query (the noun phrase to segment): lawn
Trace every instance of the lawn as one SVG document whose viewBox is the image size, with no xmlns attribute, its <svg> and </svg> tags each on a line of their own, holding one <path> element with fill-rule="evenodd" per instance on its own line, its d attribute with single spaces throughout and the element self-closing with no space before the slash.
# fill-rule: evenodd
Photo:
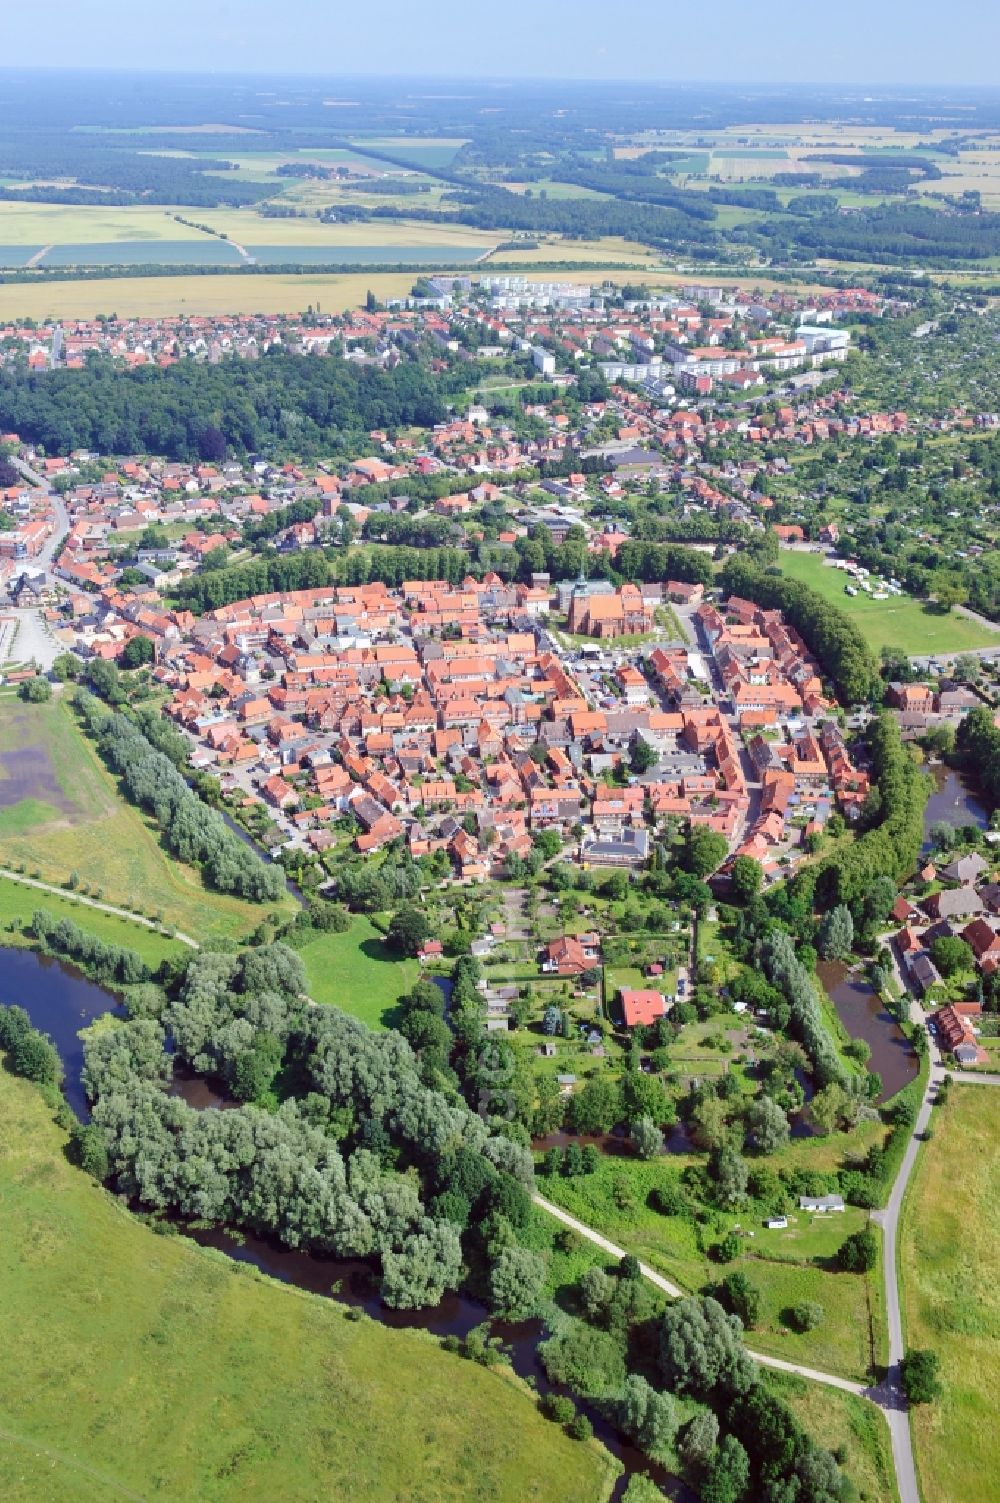
<svg viewBox="0 0 1000 1503">
<path fill-rule="evenodd" d="M 933 1138 L 921 1151 L 905 1203 L 900 1252 L 906 1344 L 935 1349 L 940 1359 L 944 1393 L 936 1403 L 914 1409 L 911 1422 L 923 1495 L 931 1503 L 991 1503 L 1000 1498 L 1000 1477 L 995 1464 L 997 1394 L 1000 1389 L 1000 1159 L 1000 1093 L 993 1087 L 964 1084 L 952 1088 L 949 1101 L 932 1116 Z"/>
<path fill-rule="evenodd" d="M 821 554 L 783 549 L 781 556 L 782 573 L 801 581 L 835 604 L 853 620 L 877 653 L 883 645 L 898 649 L 912 655 L 926 655 L 936 653 L 957 653 L 975 648 L 1000 645 L 1000 634 L 988 630 L 953 611 L 947 615 L 940 614 L 932 607 L 912 597 L 904 596 L 875 601 L 861 593 L 852 597 L 844 593 L 849 577 L 842 571 L 826 565 Z"/>
<path fill-rule="evenodd" d="M 411 988 L 420 975 L 419 962 L 399 959 L 386 945 L 380 932 L 366 916 L 357 916 L 347 932 L 321 934 L 298 947 L 305 966 L 310 995 L 320 1003 L 335 1006 L 376 1029 L 389 1026 L 389 1017 L 399 997 Z"/>
<path fill-rule="evenodd" d="M 163 847 L 157 827 L 123 798 L 65 701 L 60 698 L 39 706 L 10 701 L 0 706 L 0 863 L 23 865 L 29 874 L 61 886 L 75 870 L 80 884 L 112 905 L 138 907 L 197 940 L 214 937 L 242 938 L 261 922 L 265 909 L 206 889 L 198 872 L 173 859 Z"/>
<path fill-rule="evenodd" d="M 863 1503 L 897 1503 L 898 1498 L 888 1425 L 881 1411 L 867 1399 L 783 1373 L 767 1371 L 764 1380 L 768 1388 L 790 1406 L 807 1431 L 818 1444 L 830 1449 L 845 1447 L 844 1471 L 854 1484 Z"/>
<path fill-rule="evenodd" d="M 436 1341 L 423 1333 L 392 1330 L 369 1320 L 351 1321 L 336 1304 L 260 1277 L 179 1237 L 158 1237 L 65 1160 L 65 1139 L 32 1086 L 0 1072 L 0 1213 L 4 1229 L 0 1284 L 5 1332 L 0 1367 L 0 1448 L 4 1499 L 90 1502 L 120 1497 L 213 1503 L 371 1499 L 373 1503 L 469 1503 L 607 1499 L 611 1484 L 611 1461 L 597 1446 L 576 1444 L 540 1416 L 525 1389 L 512 1380 L 442 1352 Z"/>
</svg>

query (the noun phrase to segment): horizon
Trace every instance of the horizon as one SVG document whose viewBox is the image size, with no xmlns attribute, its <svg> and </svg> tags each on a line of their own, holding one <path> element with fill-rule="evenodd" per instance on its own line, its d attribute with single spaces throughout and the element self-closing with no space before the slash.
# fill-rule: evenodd
<svg viewBox="0 0 1000 1503">
<path fill-rule="evenodd" d="M 263 0 L 245 0 L 239 9 L 227 0 L 209 10 L 195 0 L 135 6 L 131 0 L 94 0 L 85 9 L 72 0 L 52 0 L 44 15 L 44 43 L 34 14 L 20 9 L 8 17 L 5 53 L 8 67 L 113 72 L 149 71 L 196 75 L 322 78 L 445 78 L 684 83 L 692 80 L 737 86 L 765 77 L 776 86 L 827 87 L 853 75 L 862 87 L 994 88 L 1000 16 L 968 0 L 954 0 L 946 29 L 930 0 L 874 5 L 842 0 L 832 21 L 784 0 L 776 0 L 763 30 L 732 0 L 720 0 L 711 17 L 711 35 L 700 11 L 667 12 L 650 0 L 629 0 L 615 11 L 612 30 L 605 9 L 592 0 L 581 0 L 570 17 L 556 0 L 508 0 L 502 17 L 479 22 L 458 0 L 436 0 L 430 14 L 416 20 L 404 0 L 370 0 L 365 10 L 332 15 L 314 0 L 293 0 L 277 21 Z M 148 70 L 150 55 L 161 59 L 161 69 Z"/>
</svg>

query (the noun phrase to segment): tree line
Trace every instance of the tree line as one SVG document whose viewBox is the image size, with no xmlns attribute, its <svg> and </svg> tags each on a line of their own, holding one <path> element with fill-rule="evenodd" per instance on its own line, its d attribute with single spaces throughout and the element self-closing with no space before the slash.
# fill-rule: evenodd
<svg viewBox="0 0 1000 1503">
<path fill-rule="evenodd" d="M 135 723 L 122 714 L 109 714 L 88 692 L 78 689 L 74 701 L 87 731 L 95 739 L 101 756 L 121 780 L 124 789 L 133 802 L 153 814 L 172 853 L 181 860 L 199 866 L 208 882 L 220 891 L 232 893 L 254 902 L 275 902 L 282 894 L 281 872 L 265 863 L 227 827 L 220 814 L 201 802 L 167 755 L 155 748 Z"/>
<path fill-rule="evenodd" d="M 770 570 L 762 570 L 744 556 L 733 554 L 722 570 L 720 582 L 724 592 L 748 599 L 766 608 L 781 610 L 787 621 L 797 630 L 833 685 L 839 700 L 847 704 L 862 703 L 881 693 L 882 686 L 876 660 L 863 635 L 845 613 L 809 587 Z"/>
</svg>

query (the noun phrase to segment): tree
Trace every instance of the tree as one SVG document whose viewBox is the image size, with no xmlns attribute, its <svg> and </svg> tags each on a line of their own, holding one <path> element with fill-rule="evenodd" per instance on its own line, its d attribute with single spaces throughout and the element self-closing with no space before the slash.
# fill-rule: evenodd
<svg viewBox="0 0 1000 1503">
<path fill-rule="evenodd" d="M 47 678 L 37 675 L 23 681 L 20 685 L 18 691 L 19 697 L 24 701 L 30 703 L 42 703 L 47 702 L 51 699 L 52 693 L 51 685 Z"/>
<path fill-rule="evenodd" d="M 622 1430 L 639 1445 L 646 1454 L 655 1460 L 668 1454 L 676 1429 L 675 1407 L 671 1396 L 660 1392 L 639 1375 L 631 1373 L 626 1379 L 618 1413 L 618 1421 Z"/>
<path fill-rule="evenodd" d="M 680 1455 L 687 1466 L 696 1469 L 707 1464 L 715 1453 L 719 1438 L 719 1421 L 710 1409 L 702 1409 L 695 1414 L 686 1426 L 681 1436 L 679 1446 Z"/>
<path fill-rule="evenodd" d="M 847 1092 L 838 1082 L 833 1082 L 815 1094 L 808 1108 L 810 1119 L 819 1132 L 825 1135 L 832 1133 L 843 1121 L 848 1102 Z"/>
<path fill-rule="evenodd" d="M 942 1391 L 942 1385 L 939 1379 L 939 1358 L 933 1350 L 927 1349 L 908 1348 L 901 1364 L 901 1375 L 904 1389 L 910 1402 L 915 1404 L 928 1403 L 939 1397 Z"/>
<path fill-rule="evenodd" d="M 957 936 L 946 935 L 936 939 L 931 943 L 930 950 L 931 958 L 942 976 L 948 977 L 972 970 L 974 963 L 973 951 L 966 941 Z"/>
<path fill-rule="evenodd" d="M 707 1464 L 698 1490 L 703 1503 L 737 1503 L 746 1496 L 750 1472 L 748 1455 L 742 1444 L 733 1435 L 725 1435 L 714 1455 Z"/>
<path fill-rule="evenodd" d="M 391 920 L 387 933 L 387 940 L 390 946 L 403 955 L 409 957 L 415 957 L 424 945 L 430 934 L 430 924 L 424 911 L 412 905 L 407 905 L 396 911 Z"/>
<path fill-rule="evenodd" d="M 725 859 L 728 852 L 728 844 L 724 836 L 703 825 L 692 825 L 689 830 L 682 855 L 683 865 L 688 872 L 697 878 L 703 879 L 715 871 Z"/>
<path fill-rule="evenodd" d="M 761 1308 L 761 1293 L 744 1272 L 737 1270 L 727 1275 L 717 1289 L 718 1300 L 730 1313 L 737 1316 L 745 1329 L 754 1327 L 759 1319 Z"/>
<path fill-rule="evenodd" d="M 490 1302 L 492 1311 L 503 1319 L 514 1321 L 528 1320 L 536 1314 L 545 1286 L 547 1271 L 547 1261 L 542 1255 L 524 1247 L 511 1246 L 503 1248 L 490 1270 Z"/>
<path fill-rule="evenodd" d="M 633 738 L 630 761 L 633 772 L 640 775 L 648 771 L 657 764 L 658 757 L 654 747 L 643 737 L 638 735 Z"/>
<path fill-rule="evenodd" d="M 768 1096 L 762 1095 L 753 1102 L 747 1111 L 745 1121 L 749 1144 L 759 1152 L 766 1154 L 777 1152 L 787 1144 L 789 1137 L 789 1125 L 787 1116 L 778 1104 Z"/>
<path fill-rule="evenodd" d="M 76 680 L 83 666 L 80 658 L 72 652 L 64 652 L 57 655 L 52 664 L 52 674 L 61 682 Z"/>
<path fill-rule="evenodd" d="M 137 634 L 128 641 L 119 657 L 119 664 L 125 669 L 137 669 L 150 664 L 154 661 L 155 649 L 152 639 L 144 634 Z"/>
<path fill-rule="evenodd" d="M 879 1252 L 878 1238 L 870 1227 L 865 1227 L 847 1238 L 838 1251 L 838 1265 L 843 1271 L 864 1273 L 872 1270 L 877 1264 Z"/>
<path fill-rule="evenodd" d="M 747 904 L 760 892 L 763 880 L 763 869 L 760 862 L 749 856 L 742 855 L 737 857 L 733 863 L 731 874 L 731 889 L 734 897 L 739 903 Z"/>
<path fill-rule="evenodd" d="M 819 949 L 825 959 L 834 960 L 844 960 L 850 955 L 854 941 L 854 922 L 850 911 L 843 903 L 831 910 L 822 921 L 819 932 Z"/>
<path fill-rule="evenodd" d="M 728 1208 L 735 1208 L 745 1203 L 748 1178 L 748 1170 L 745 1160 L 734 1148 L 724 1147 L 715 1154 L 713 1167 L 717 1188 L 716 1193 L 719 1203 Z"/>
<path fill-rule="evenodd" d="M 660 1365 L 667 1388 L 703 1398 L 716 1394 L 734 1395 L 746 1392 L 756 1380 L 755 1366 L 740 1341 L 741 1329 L 739 1319 L 728 1314 L 715 1299 L 689 1297 L 677 1301 L 665 1311 L 661 1322 Z"/>
<path fill-rule="evenodd" d="M 642 1117 L 632 1123 L 630 1133 L 631 1140 L 639 1157 L 645 1160 L 653 1159 L 662 1153 L 664 1148 L 664 1136 L 656 1124 L 650 1117 Z"/>
<path fill-rule="evenodd" d="M 550 1005 L 545 1010 L 542 1021 L 542 1028 L 544 1033 L 549 1036 L 557 1036 L 562 1032 L 563 1015 L 561 1009 L 554 1005 Z"/>
</svg>

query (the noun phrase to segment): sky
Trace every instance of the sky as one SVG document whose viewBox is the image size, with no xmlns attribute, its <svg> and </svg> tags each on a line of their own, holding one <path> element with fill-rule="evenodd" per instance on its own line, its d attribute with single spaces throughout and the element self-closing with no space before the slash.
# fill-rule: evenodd
<svg viewBox="0 0 1000 1503">
<path fill-rule="evenodd" d="M 995 0 L 952 0 L 945 8 L 928 0 L 838 0 L 826 6 L 813 0 L 772 0 L 763 8 L 732 0 L 697 4 L 684 0 L 510 0 L 484 5 L 471 0 L 281 0 L 56 0 L 38 6 L 8 2 L 4 7 L 2 65 L 313 74 L 332 78 L 359 74 L 458 77 L 600 78 L 675 81 L 996 85 L 1000 42 L 1000 7 Z"/>
</svg>

